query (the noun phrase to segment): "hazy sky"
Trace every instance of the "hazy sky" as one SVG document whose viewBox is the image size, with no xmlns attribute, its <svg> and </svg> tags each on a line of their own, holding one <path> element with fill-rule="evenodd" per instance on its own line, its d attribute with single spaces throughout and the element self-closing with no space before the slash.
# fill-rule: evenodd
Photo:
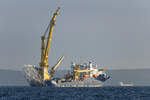
<svg viewBox="0 0 150 100">
<path fill-rule="evenodd" d="M 40 60 L 40 54 L 41 42 L 40 37 L 45 30 L 52 15 L 54 13 L 58 6 L 61 7 L 60 14 L 57 16 L 52 43 L 52 47 L 50 50 L 49 63 L 51 67 L 56 63 L 57 59 L 65 53 L 67 55 L 61 65 L 59 69 L 69 68 L 71 61 L 84 63 L 85 62 L 92 61 L 97 64 L 103 66 L 103 68 L 109 69 L 144 68 L 150 68 L 150 4 L 150 0 L 0 0 L 0 68 L 20 70 L 22 69 L 24 64 L 33 64 L 38 65 Z"/>
</svg>

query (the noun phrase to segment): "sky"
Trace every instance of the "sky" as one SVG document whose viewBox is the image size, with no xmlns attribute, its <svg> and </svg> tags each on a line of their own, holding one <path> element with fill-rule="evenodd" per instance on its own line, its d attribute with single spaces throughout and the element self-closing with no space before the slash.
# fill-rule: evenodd
<svg viewBox="0 0 150 100">
<path fill-rule="evenodd" d="M 51 17 L 58 7 L 60 7 L 60 13 L 56 19 L 56 23 L 53 34 L 52 45 L 50 49 L 49 61 L 48 63 L 52 67 L 65 52 L 66 56 L 58 69 L 66 69 L 70 68 L 70 64 L 72 61 L 78 63 L 82 63 L 90 61 L 106 69 L 127 69 L 146 68 L 150 68 L 150 27 L 150 0 L 0 0 L 0 69 L 7 69 L 22 70 L 25 64 L 39 65 L 40 60 L 41 36 L 45 31 Z"/>
</svg>

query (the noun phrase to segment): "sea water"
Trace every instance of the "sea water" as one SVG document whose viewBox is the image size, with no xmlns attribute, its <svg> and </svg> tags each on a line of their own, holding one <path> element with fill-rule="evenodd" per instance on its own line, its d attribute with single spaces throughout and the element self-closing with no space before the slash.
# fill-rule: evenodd
<svg viewBox="0 0 150 100">
<path fill-rule="evenodd" d="M 77 87 L 67 88 L 60 88 L 42 87 L 31 87 L 25 86 L 27 87 L 0 87 L 0 100 L 150 100 L 150 87 L 97 87 L 93 88 L 91 87 L 89 88 L 85 87 L 81 88 Z"/>
</svg>

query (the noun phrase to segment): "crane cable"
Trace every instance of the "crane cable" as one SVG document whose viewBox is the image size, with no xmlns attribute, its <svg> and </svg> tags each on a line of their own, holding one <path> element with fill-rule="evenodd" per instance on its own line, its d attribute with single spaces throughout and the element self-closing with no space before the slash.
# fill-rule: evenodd
<svg viewBox="0 0 150 100">
<path fill-rule="evenodd" d="M 48 26 L 49 27 L 47 27 L 45 32 L 44 33 L 44 38 L 49 30 L 50 24 L 50 21 Z"/>
</svg>

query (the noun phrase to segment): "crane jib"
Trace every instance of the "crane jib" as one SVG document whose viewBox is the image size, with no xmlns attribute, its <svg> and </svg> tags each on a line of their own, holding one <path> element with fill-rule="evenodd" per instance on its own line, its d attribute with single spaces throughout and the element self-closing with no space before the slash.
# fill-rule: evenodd
<svg viewBox="0 0 150 100">
<path fill-rule="evenodd" d="M 56 22 L 56 17 L 58 14 L 60 9 L 59 7 L 53 15 L 52 19 L 51 19 L 49 24 L 48 27 L 47 27 L 45 32 L 43 36 L 41 37 L 42 41 L 42 45 L 40 46 L 42 46 L 41 51 L 41 60 L 40 65 L 42 69 L 40 73 L 44 81 L 45 80 L 49 80 L 50 78 L 48 71 L 48 58 L 50 50 L 52 38 L 54 26 Z M 46 38 L 45 39 L 47 32 L 48 34 L 47 40 L 45 40 Z"/>
</svg>

